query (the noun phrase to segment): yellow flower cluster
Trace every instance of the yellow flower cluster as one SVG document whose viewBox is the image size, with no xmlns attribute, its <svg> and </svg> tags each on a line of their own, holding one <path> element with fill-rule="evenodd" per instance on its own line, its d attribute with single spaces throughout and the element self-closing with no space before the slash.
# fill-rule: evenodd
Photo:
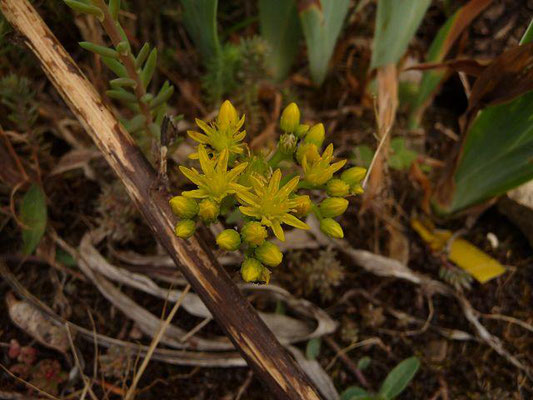
<svg viewBox="0 0 533 400">
<path fill-rule="evenodd" d="M 283 255 L 277 245 L 267 240 L 269 236 L 268 228 L 278 240 L 285 241 L 284 225 L 305 230 L 310 228 L 302 219 L 312 212 L 320 221 L 320 229 L 331 238 L 342 238 L 344 234 L 340 225 L 334 218 L 341 216 L 346 210 L 349 204 L 347 196 L 362 193 L 361 182 L 367 172 L 364 168 L 354 167 L 344 171 L 338 178 L 334 175 L 346 164 L 346 160 L 334 161 L 332 143 L 321 154 L 321 148 L 325 139 L 325 130 L 323 124 L 310 125 L 300 124 L 300 111 L 294 102 L 287 106 L 282 113 L 280 124 L 282 132 L 276 152 L 267 158 L 260 154 L 251 154 L 243 140 L 247 133 L 242 129 L 244 120 L 229 101 L 224 101 L 214 122 L 210 124 L 200 120 L 195 121 L 203 133 L 189 130 L 188 135 L 197 143 L 196 151 L 189 158 L 199 160 L 200 171 L 192 167 L 179 166 L 180 170 L 196 187 L 170 199 L 171 210 L 180 219 L 175 228 L 176 236 L 186 239 L 193 235 L 198 221 L 209 224 L 238 210 L 243 220 L 239 230 L 226 229 L 217 236 L 216 243 L 224 251 L 243 251 L 246 259 L 241 266 L 241 277 L 247 282 L 268 283 L 271 273 L 269 269 L 277 266 L 283 261 Z M 330 196 L 315 204 L 309 195 L 300 193 L 311 189 L 324 191 Z M 282 163 L 290 167 L 284 177 L 280 167 Z"/>
</svg>

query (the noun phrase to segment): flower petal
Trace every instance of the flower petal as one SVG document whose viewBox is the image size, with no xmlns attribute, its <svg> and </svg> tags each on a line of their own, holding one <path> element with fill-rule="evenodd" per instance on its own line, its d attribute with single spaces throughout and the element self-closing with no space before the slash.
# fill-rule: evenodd
<svg viewBox="0 0 533 400">
<path fill-rule="evenodd" d="M 209 137 L 201 133 L 194 131 L 187 131 L 188 136 L 190 137 L 197 142 L 204 144 L 208 144 L 209 142 Z"/>
<path fill-rule="evenodd" d="M 308 230 L 310 229 L 309 225 L 308 225 L 294 216 L 290 214 L 287 214 L 283 216 L 282 221 L 284 223 L 291 226 L 304 230 Z"/>
<path fill-rule="evenodd" d="M 271 178 L 268 187 L 268 192 L 273 193 L 277 192 L 279 188 L 279 186 L 281 179 L 282 174 L 280 169 L 276 169 Z"/>
<path fill-rule="evenodd" d="M 274 234 L 280 241 L 284 242 L 285 240 L 285 238 L 283 230 L 279 222 L 275 221 L 273 221 L 271 225 L 271 228 Z"/>
<path fill-rule="evenodd" d="M 193 198 L 206 198 L 208 197 L 208 193 L 203 189 L 196 189 L 198 190 L 184 191 L 183 190 L 182 195 L 186 197 Z"/>
<path fill-rule="evenodd" d="M 179 169 L 190 181 L 198 185 L 203 182 L 200 175 L 196 170 L 180 166 Z"/>
</svg>

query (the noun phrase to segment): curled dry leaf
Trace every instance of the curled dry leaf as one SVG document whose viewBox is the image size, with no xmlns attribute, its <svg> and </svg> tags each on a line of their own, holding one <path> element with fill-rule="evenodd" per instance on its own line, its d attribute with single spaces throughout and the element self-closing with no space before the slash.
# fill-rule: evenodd
<svg viewBox="0 0 533 400">
<path fill-rule="evenodd" d="M 67 333 L 64 327 L 55 323 L 43 313 L 28 302 L 19 300 L 15 297 L 13 293 L 8 292 L 5 299 L 10 318 L 17 326 L 35 339 L 44 346 L 57 350 L 64 354 L 69 348 L 69 341 Z"/>
</svg>

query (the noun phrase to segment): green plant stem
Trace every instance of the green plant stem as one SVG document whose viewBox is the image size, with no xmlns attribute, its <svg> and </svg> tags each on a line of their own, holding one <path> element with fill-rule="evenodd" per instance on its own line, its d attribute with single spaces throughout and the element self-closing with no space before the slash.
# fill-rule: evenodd
<svg viewBox="0 0 533 400">
<path fill-rule="evenodd" d="M 130 50 L 125 54 L 119 54 L 119 57 L 127 71 L 128 76 L 135 81 L 134 92 L 141 111 L 145 118 L 145 129 L 153 138 L 153 135 L 149 128 L 153 121 L 149 106 L 142 99 L 146 92 L 143 84 L 135 66 L 135 60 Z M 111 15 L 107 6 L 103 0 L 93 0 L 93 3 L 101 9 L 104 15 L 104 19 L 102 22 L 102 26 L 116 48 L 123 40 L 114 20 Z"/>
<path fill-rule="evenodd" d="M 273 155 L 268 162 L 269 166 L 274 169 L 275 168 L 277 167 L 280 162 L 288 158 L 287 157 L 287 156 L 281 153 L 279 149 L 277 149 L 275 153 Z"/>
</svg>

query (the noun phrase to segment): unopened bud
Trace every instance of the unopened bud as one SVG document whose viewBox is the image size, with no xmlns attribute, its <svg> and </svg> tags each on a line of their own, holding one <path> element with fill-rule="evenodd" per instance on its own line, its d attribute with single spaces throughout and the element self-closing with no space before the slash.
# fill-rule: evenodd
<svg viewBox="0 0 533 400">
<path fill-rule="evenodd" d="M 327 193 L 329 196 L 342 197 L 347 196 L 350 192 L 350 187 L 347 183 L 340 179 L 335 178 L 330 180 L 327 184 Z"/>
<path fill-rule="evenodd" d="M 238 114 L 236 110 L 232 104 L 229 100 L 225 100 L 221 106 L 217 118 L 217 124 L 221 130 L 238 123 Z"/>
<path fill-rule="evenodd" d="M 325 132 L 324 125 L 321 123 L 314 125 L 305 136 L 304 143 L 310 143 L 314 144 L 319 148 L 321 147 L 324 141 L 325 137 Z"/>
<path fill-rule="evenodd" d="M 237 250 L 240 246 L 241 240 L 240 236 L 238 232 L 232 229 L 226 229 L 219 234 L 216 239 L 216 242 L 221 249 L 229 251 L 233 251 Z"/>
<path fill-rule="evenodd" d="M 193 199 L 182 196 L 174 196 L 169 202 L 171 208 L 173 213 L 180 218 L 187 219 L 193 218 L 198 212 L 199 208 L 197 202 Z"/>
<path fill-rule="evenodd" d="M 248 258 L 242 263 L 240 271 L 242 278 L 245 282 L 263 282 L 262 276 L 264 267 L 262 265 L 259 261 L 253 258 Z"/>
<path fill-rule="evenodd" d="M 294 133 L 299 138 L 301 138 L 305 136 L 309 129 L 310 128 L 309 125 L 304 124 L 300 124 Z"/>
<path fill-rule="evenodd" d="M 258 246 L 262 244 L 266 238 L 268 234 L 265 228 L 258 222 L 253 221 L 247 223 L 242 227 L 241 232 L 242 237 L 244 241 L 253 246 Z"/>
<path fill-rule="evenodd" d="M 346 210 L 348 206 L 349 202 L 345 199 L 341 197 L 331 197 L 325 199 L 320 203 L 319 208 L 323 217 L 336 217 L 342 215 Z"/>
<path fill-rule="evenodd" d="M 285 155 L 293 155 L 296 150 L 298 138 L 297 140 L 296 136 L 291 133 L 286 133 L 282 135 L 281 135 L 279 140 L 278 147 L 280 152 Z"/>
<path fill-rule="evenodd" d="M 296 216 L 300 218 L 307 216 L 311 210 L 312 204 L 312 203 L 309 196 L 307 195 L 300 195 L 295 198 L 296 204 L 294 207 L 295 213 Z"/>
<path fill-rule="evenodd" d="M 216 220 L 219 215 L 220 209 L 219 205 L 215 202 L 209 199 L 204 199 L 199 203 L 199 207 L 198 216 L 206 223 L 210 223 Z"/>
<path fill-rule="evenodd" d="M 283 255 L 279 248 L 273 243 L 266 241 L 263 244 L 256 248 L 255 255 L 259 261 L 266 265 L 271 267 L 275 267 L 279 265 L 282 261 Z"/>
<path fill-rule="evenodd" d="M 290 103 L 283 111 L 281 117 L 280 125 L 282 130 L 288 133 L 291 133 L 296 131 L 299 125 L 300 117 L 300 112 L 298 106 L 294 103 Z"/>
<path fill-rule="evenodd" d="M 340 224 L 333 219 L 331 218 L 325 218 L 320 221 L 320 230 L 325 234 L 330 237 L 335 238 L 342 238 L 344 237 L 344 233 Z"/>
<path fill-rule="evenodd" d="M 359 183 L 363 180 L 365 176 L 367 171 L 365 168 L 361 167 L 353 167 L 344 171 L 341 175 L 341 179 L 349 185 L 352 186 Z"/>
<path fill-rule="evenodd" d="M 175 231 L 176 236 L 177 236 L 184 239 L 190 238 L 194 233 L 196 229 L 196 225 L 195 221 L 189 219 L 185 219 L 180 221 L 176 224 Z"/>
<path fill-rule="evenodd" d="M 350 192 L 355 195 L 363 194 L 364 192 L 364 190 L 361 184 L 355 184 L 350 188 Z"/>
</svg>

